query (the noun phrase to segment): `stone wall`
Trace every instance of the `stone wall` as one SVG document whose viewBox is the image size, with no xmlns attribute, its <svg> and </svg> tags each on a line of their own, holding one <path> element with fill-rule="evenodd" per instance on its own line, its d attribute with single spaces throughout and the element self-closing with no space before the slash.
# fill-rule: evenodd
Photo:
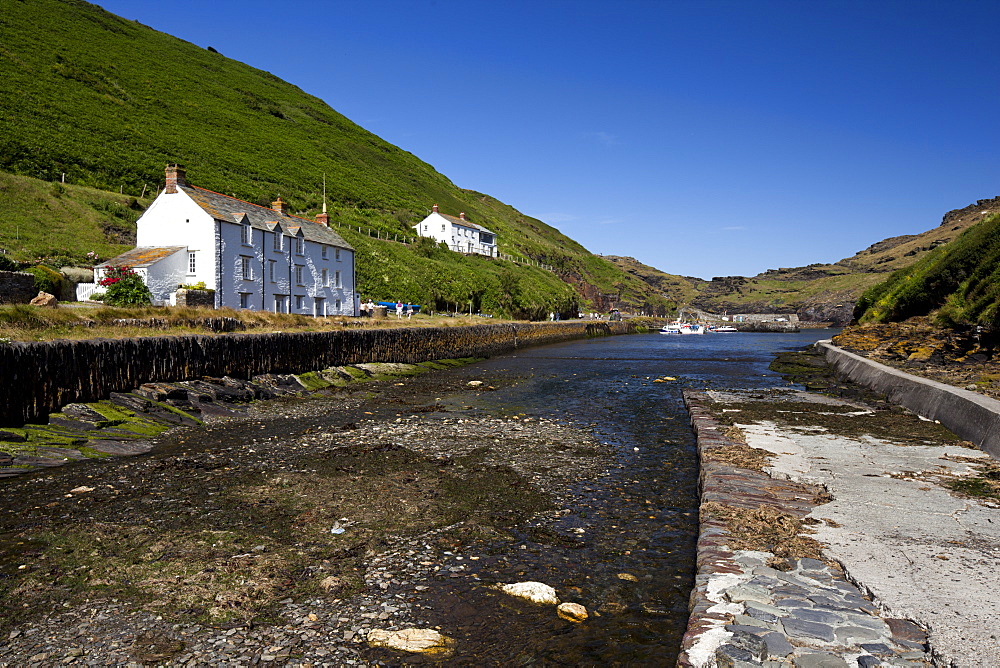
<svg viewBox="0 0 1000 668">
<path fill-rule="evenodd" d="M 246 379 L 264 373 L 302 373 L 339 365 L 368 362 L 398 362 L 413 363 L 445 358 L 487 357 L 526 347 L 592 336 L 632 333 L 635 327 L 626 322 L 572 322 L 564 323 L 508 323 L 466 327 L 367 329 L 326 332 L 173 336 L 69 341 L 0 343 L 0 426 L 15 426 L 42 419 L 69 403 L 96 401 L 108 397 L 113 392 L 128 392 L 147 382 L 228 376 Z"/>
<path fill-rule="evenodd" d="M 20 303 L 27 304 L 37 295 L 38 291 L 35 287 L 35 277 L 31 274 L 23 272 L 0 271 L 0 304 L 15 304 Z"/>
<path fill-rule="evenodd" d="M 176 292 L 176 306 L 215 308 L 215 290 L 186 289 L 178 289 Z"/>
<path fill-rule="evenodd" d="M 995 459 L 1000 459 L 1000 401 L 977 393 L 905 373 L 836 347 L 829 341 L 819 341 L 816 346 L 823 350 L 826 359 L 839 375 L 886 396 L 891 403 L 900 405 L 927 419 L 937 420 L 955 434 L 976 444 Z"/>
</svg>

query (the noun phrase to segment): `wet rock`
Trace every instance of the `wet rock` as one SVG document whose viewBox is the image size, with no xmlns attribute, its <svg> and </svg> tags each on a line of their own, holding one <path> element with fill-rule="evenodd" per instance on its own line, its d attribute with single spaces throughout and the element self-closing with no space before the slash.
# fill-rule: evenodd
<svg viewBox="0 0 1000 668">
<path fill-rule="evenodd" d="M 497 585 L 496 588 L 501 591 L 510 595 L 528 600 L 534 603 L 543 604 L 558 605 L 560 601 L 554 588 L 541 582 L 528 581 L 516 583 Z"/>
<path fill-rule="evenodd" d="M 558 604 L 557 613 L 560 618 L 575 622 L 584 622 L 589 616 L 588 612 L 585 606 L 576 603 L 568 602 Z"/>
<path fill-rule="evenodd" d="M 368 644 L 373 647 L 382 647 L 396 650 L 423 654 L 440 658 L 446 658 L 454 652 L 454 640 L 432 629 L 423 629 L 409 628 L 396 631 L 373 629 L 367 633 Z"/>
</svg>

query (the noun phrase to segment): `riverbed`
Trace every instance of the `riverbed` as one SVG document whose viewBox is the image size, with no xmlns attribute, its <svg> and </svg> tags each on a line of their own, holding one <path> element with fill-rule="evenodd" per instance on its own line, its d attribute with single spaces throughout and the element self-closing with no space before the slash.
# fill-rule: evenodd
<svg viewBox="0 0 1000 668">
<path fill-rule="evenodd" d="M 829 329 L 795 333 L 665 336 L 656 333 L 585 340 L 523 350 L 462 368 L 340 393 L 330 398 L 258 404 L 246 418 L 170 432 L 148 456 L 76 464 L 5 483 L 4 557 L 0 562 L 5 606 L 19 601 L 20 613 L 6 622 L 0 662 L 23 666 L 24 660 L 92 662 L 196 663 L 221 660 L 296 665 L 400 663 L 400 654 L 365 646 L 364 637 L 371 628 L 435 627 L 456 640 L 453 663 L 478 665 L 605 664 L 672 664 L 686 623 L 697 527 L 697 471 L 693 439 L 681 398 L 681 390 L 774 387 L 785 382 L 766 368 L 776 351 L 796 349 L 834 333 Z M 550 609 L 510 599 L 489 585 L 527 580 L 547 582 L 566 600 L 584 604 L 592 615 L 582 624 L 561 620 Z M 69 558 L 85 551 L 99 553 L 94 559 Z"/>
</svg>

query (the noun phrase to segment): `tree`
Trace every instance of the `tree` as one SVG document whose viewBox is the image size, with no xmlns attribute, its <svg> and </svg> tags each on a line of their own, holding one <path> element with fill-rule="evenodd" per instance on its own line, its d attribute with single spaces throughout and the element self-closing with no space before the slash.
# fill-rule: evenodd
<svg viewBox="0 0 1000 668">
<path fill-rule="evenodd" d="M 134 306 L 149 305 L 151 301 L 151 293 L 139 275 L 129 266 L 110 266 L 105 269 L 104 276 L 98 283 L 106 289 L 104 303 L 113 306 Z"/>
</svg>

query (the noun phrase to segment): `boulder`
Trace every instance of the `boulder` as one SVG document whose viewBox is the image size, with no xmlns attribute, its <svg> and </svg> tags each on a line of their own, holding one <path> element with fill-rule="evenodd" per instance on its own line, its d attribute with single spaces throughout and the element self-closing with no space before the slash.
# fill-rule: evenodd
<svg viewBox="0 0 1000 668">
<path fill-rule="evenodd" d="M 39 306 L 43 307 L 54 308 L 58 306 L 58 301 L 55 296 L 51 295 L 51 294 L 40 291 L 36 297 L 31 300 L 30 304 L 34 306 Z"/>
<path fill-rule="evenodd" d="M 528 600 L 534 603 L 543 604 L 558 605 L 560 601 L 554 588 L 541 582 L 529 581 L 525 582 L 495 585 L 497 589 L 510 595 Z"/>
<path fill-rule="evenodd" d="M 587 609 L 582 604 L 565 602 L 558 605 L 557 609 L 557 613 L 560 618 L 577 623 L 585 621 L 589 616 Z"/>
<path fill-rule="evenodd" d="M 367 643 L 373 647 L 383 647 L 396 650 L 422 654 L 445 659 L 453 654 L 455 641 L 433 629 L 423 629 L 409 628 L 395 631 L 376 629 L 369 631 L 367 635 Z"/>
</svg>

